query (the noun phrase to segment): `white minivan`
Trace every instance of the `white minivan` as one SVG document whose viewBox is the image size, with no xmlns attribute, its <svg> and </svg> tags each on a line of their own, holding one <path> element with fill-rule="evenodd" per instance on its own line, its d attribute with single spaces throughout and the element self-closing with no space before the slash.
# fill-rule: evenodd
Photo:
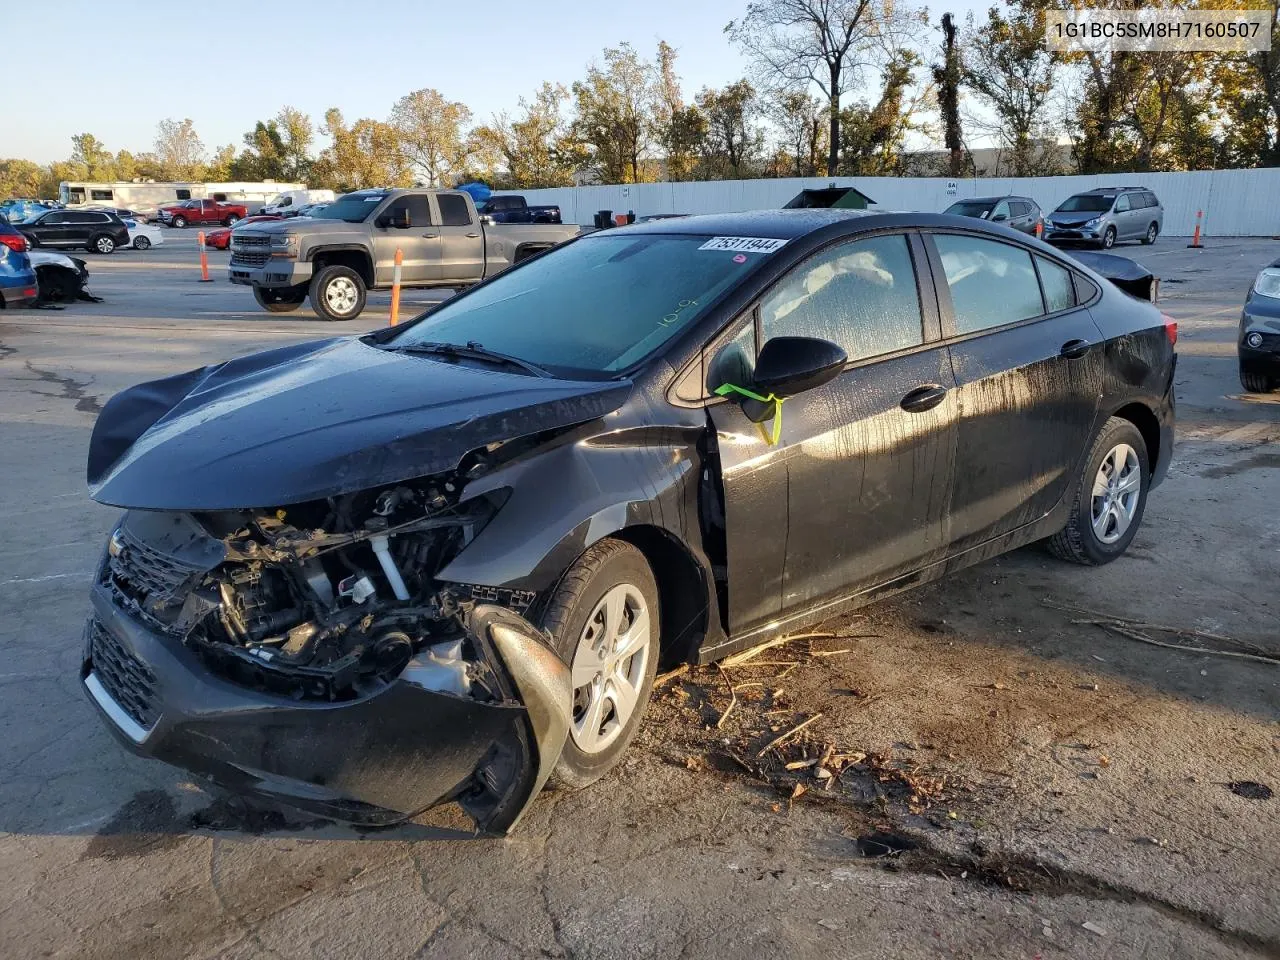
<svg viewBox="0 0 1280 960">
<path fill-rule="evenodd" d="M 316 203 L 329 203 L 334 201 L 335 195 L 332 190 L 324 189 L 315 190 L 303 189 L 285 191 L 272 198 L 268 204 L 258 210 L 259 214 L 267 215 L 290 216 L 303 206 Z"/>
</svg>

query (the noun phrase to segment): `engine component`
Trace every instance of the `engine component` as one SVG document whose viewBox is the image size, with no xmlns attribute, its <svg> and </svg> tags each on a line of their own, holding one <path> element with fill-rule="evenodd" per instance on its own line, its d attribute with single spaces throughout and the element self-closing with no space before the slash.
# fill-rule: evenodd
<svg viewBox="0 0 1280 960">
<path fill-rule="evenodd" d="M 408 600 L 410 596 L 399 571 L 389 551 L 389 540 L 387 534 L 378 534 L 371 538 L 370 544 L 397 599 L 403 601 Z"/>
<path fill-rule="evenodd" d="M 463 658 L 463 641 L 459 639 L 434 645 L 425 649 L 411 659 L 401 675 L 404 680 L 430 690 L 466 696 L 470 692 L 471 682 L 468 670 L 468 663 Z"/>
</svg>

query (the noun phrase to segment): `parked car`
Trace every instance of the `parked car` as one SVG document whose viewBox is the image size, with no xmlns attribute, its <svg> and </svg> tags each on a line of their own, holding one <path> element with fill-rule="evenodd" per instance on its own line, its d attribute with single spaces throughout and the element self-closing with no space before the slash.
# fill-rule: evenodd
<svg viewBox="0 0 1280 960">
<path fill-rule="evenodd" d="M 509 195 L 492 196 L 477 207 L 479 213 L 490 218 L 495 223 L 551 223 L 558 224 L 562 222 L 560 208 L 556 205 L 530 206 L 522 195 Z"/>
<path fill-rule="evenodd" d="M 309 218 L 323 218 L 323 213 L 331 204 L 331 202 L 320 202 L 306 205 L 297 209 L 293 216 Z"/>
<path fill-rule="evenodd" d="M 274 215 L 285 217 L 296 215 L 300 208 L 308 205 L 333 202 L 335 198 L 334 191 L 328 189 L 312 190 L 301 189 L 286 191 L 276 196 L 267 204 L 258 210 L 258 214 Z"/>
<path fill-rule="evenodd" d="M 113 213 L 105 211 L 77 210 L 66 209 L 49 211 L 23 222 L 19 228 L 34 247 L 74 248 L 100 254 L 109 254 L 130 243 L 129 231 L 123 221 Z"/>
<path fill-rule="evenodd" d="M 579 234 L 577 226 L 482 223 L 469 194 L 460 191 L 374 189 L 344 195 L 326 209 L 323 219 L 292 218 L 275 224 L 255 224 L 233 232 L 229 277 L 232 283 L 251 286 L 260 306 L 275 313 L 296 310 L 309 295 L 312 308 L 323 320 L 350 320 L 362 313 L 368 290 L 391 288 L 396 250 L 403 251 L 402 283 L 408 287 L 455 287 L 471 285 Z"/>
<path fill-rule="evenodd" d="M 183 228 L 190 224 L 195 225 L 219 224 L 230 227 L 246 216 L 246 208 L 243 204 L 229 203 L 206 199 L 195 199 L 160 207 L 157 212 L 157 218 L 161 223 L 178 228 Z"/>
<path fill-rule="evenodd" d="M 1280 259 L 1276 259 L 1259 273 L 1248 293 L 1242 312 L 1238 336 L 1239 380 L 1246 391 L 1265 394 L 1280 387 Z"/>
<path fill-rule="evenodd" d="M 100 206 L 88 206 L 77 209 L 98 210 L 112 212 L 123 220 L 132 220 L 141 223 L 148 223 L 155 215 L 131 209 Z"/>
<path fill-rule="evenodd" d="M 1044 225 L 1043 214 L 1037 203 L 1029 198 L 1009 195 L 961 200 L 954 203 L 943 212 L 950 215 L 973 217 L 999 223 L 1027 234 L 1035 236 L 1038 225 Z"/>
<path fill-rule="evenodd" d="M 206 236 L 206 245 L 214 249 L 223 250 L 229 249 L 233 228 L 229 226 L 208 232 Z M 283 218 L 278 215 L 254 215 L 237 222 L 236 227 L 241 227 L 254 223 L 277 221 Z"/>
<path fill-rule="evenodd" d="M 455 798 L 485 831 L 509 830 L 548 778 L 581 788 L 617 764 L 645 712 L 658 662 L 710 662 L 769 637 L 1041 539 L 1067 561 L 1102 565 L 1122 554 L 1141 525 L 1148 492 L 1165 477 L 1173 447 L 1174 324 L 1079 262 L 988 223 L 927 214 L 859 215 L 846 210 L 786 210 L 672 220 L 591 233 L 490 278 L 405 325 L 270 350 L 122 391 L 110 400 L 96 422 L 86 468 L 93 498 L 127 510 L 111 535 L 95 580 L 80 679 L 116 738 L 133 751 L 185 766 L 232 787 L 342 819 L 385 825 Z M 405 195 L 377 192 L 338 200 L 340 213 Z"/>
<path fill-rule="evenodd" d="M 0 308 L 24 306 L 35 301 L 38 295 L 37 279 L 28 254 L 28 241 L 22 233 L 6 222 L 0 222 Z"/>
<path fill-rule="evenodd" d="M 0 219 L 12 224 L 17 224 L 53 209 L 59 209 L 55 205 L 35 200 L 15 199 L 0 204 Z"/>
<path fill-rule="evenodd" d="M 1151 245 L 1162 230 L 1163 208 L 1153 192 L 1143 187 L 1119 187 L 1115 188 L 1100 188 L 1073 195 L 1057 207 L 1046 220 L 1044 238 L 1047 242 L 1084 241 L 1108 250 L 1118 241 L 1136 239 Z"/>
<path fill-rule="evenodd" d="M 129 242 L 128 246 L 138 250 L 146 250 L 153 246 L 162 244 L 164 240 L 164 233 L 159 227 L 140 221 L 129 218 L 122 218 L 128 230 Z"/>
</svg>

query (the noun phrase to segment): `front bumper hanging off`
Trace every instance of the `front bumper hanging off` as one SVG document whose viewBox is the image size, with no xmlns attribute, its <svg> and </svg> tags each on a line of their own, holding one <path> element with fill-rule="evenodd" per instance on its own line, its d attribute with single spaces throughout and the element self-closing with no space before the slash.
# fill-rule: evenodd
<svg viewBox="0 0 1280 960">
<path fill-rule="evenodd" d="M 150 630 L 120 611 L 103 587 L 94 590 L 81 673 L 84 689 L 118 739 L 131 751 L 179 766 L 235 791 L 258 796 L 343 821 L 374 825 L 398 823 L 442 802 L 457 800 L 483 832 L 504 833 L 512 829 L 545 783 L 568 736 L 571 713 L 570 673 L 538 629 L 510 611 L 494 606 L 476 606 L 465 619 L 467 634 L 508 682 L 513 697 L 492 703 L 430 688 L 432 674 L 412 661 L 400 677 L 370 695 L 346 702 L 299 701 L 241 687 L 210 674 L 196 654 L 171 637 Z"/>
</svg>

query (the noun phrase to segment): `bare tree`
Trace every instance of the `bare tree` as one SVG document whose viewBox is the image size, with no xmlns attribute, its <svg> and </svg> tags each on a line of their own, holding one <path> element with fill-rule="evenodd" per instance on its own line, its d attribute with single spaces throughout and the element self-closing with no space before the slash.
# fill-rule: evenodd
<svg viewBox="0 0 1280 960">
<path fill-rule="evenodd" d="M 865 69 L 886 63 L 890 58 L 886 53 L 885 39 L 911 21 L 919 21 L 922 12 L 891 0 L 752 0 L 742 20 L 727 24 L 725 31 L 740 48 L 758 61 L 757 78 L 765 88 L 805 89 L 816 85 L 826 100 L 829 128 L 828 174 L 835 174 L 839 164 L 841 98 L 860 80 Z"/>
</svg>

